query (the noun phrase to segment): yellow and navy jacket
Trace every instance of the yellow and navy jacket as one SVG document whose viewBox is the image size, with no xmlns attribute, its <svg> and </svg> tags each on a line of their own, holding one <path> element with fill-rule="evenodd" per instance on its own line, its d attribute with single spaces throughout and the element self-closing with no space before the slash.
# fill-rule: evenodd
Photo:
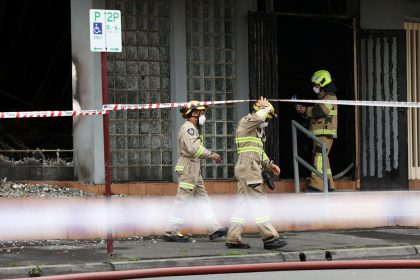
<svg viewBox="0 0 420 280">
<path fill-rule="evenodd" d="M 309 128 L 312 133 L 316 136 L 324 136 L 328 137 L 337 138 L 338 111 L 338 105 L 332 104 L 323 103 L 321 104 L 317 104 L 311 107 L 307 107 L 305 115 L 309 120 Z M 335 93 L 329 92 L 324 92 L 319 94 L 318 99 L 321 100 L 337 100 Z"/>
</svg>

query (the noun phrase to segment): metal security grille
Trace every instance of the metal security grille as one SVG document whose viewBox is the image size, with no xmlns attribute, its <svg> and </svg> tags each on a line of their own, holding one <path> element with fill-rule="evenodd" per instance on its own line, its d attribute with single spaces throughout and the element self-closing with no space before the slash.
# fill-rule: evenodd
<svg viewBox="0 0 420 280">
<path fill-rule="evenodd" d="M 420 23 L 409 23 L 405 23 L 407 46 L 407 101 L 412 102 L 420 102 L 420 80 L 418 76 L 420 69 L 420 44 L 419 40 L 420 36 Z M 409 179 L 420 179 L 420 113 L 419 109 L 408 109 L 408 167 Z"/>
<path fill-rule="evenodd" d="M 117 9 L 122 11 L 123 53 L 108 53 L 108 65 L 109 99 L 110 103 L 120 103 L 125 104 L 170 102 L 170 74 L 169 61 L 170 57 L 169 36 L 170 29 L 169 24 L 170 7 L 169 0 L 106 0 L 106 9 Z M 110 117 L 110 139 L 112 180 L 117 181 L 158 180 L 171 180 L 172 176 L 171 125 L 170 111 L 166 108 L 161 110 L 127 111 L 111 112 Z"/>
<path fill-rule="evenodd" d="M 279 98 L 278 93 L 278 72 L 277 25 L 277 19 L 275 15 L 270 15 L 250 12 L 248 16 L 249 28 L 248 32 L 249 58 L 250 95 L 250 98 L 257 99 L 261 96 L 274 99 Z M 278 161 L 280 157 L 279 146 L 279 119 L 275 118 L 272 122 L 273 129 L 266 129 L 267 134 L 266 151 L 268 156 L 273 160 Z"/>
<path fill-rule="evenodd" d="M 227 100 L 236 98 L 235 39 L 234 0 L 186 0 L 187 64 L 187 79 L 188 99 L 193 100 Z M 207 119 L 203 131 L 205 146 L 221 155 L 223 159 L 223 164 L 214 164 L 211 160 L 207 160 L 203 167 L 203 177 L 208 179 L 215 178 L 232 178 L 234 174 L 234 167 L 236 160 L 235 145 L 236 111 L 236 105 L 229 105 L 225 106 L 212 106 L 206 115 Z"/>
<path fill-rule="evenodd" d="M 407 184 L 406 163 L 405 159 L 407 146 L 405 142 L 406 132 L 405 110 L 396 108 L 364 107 L 361 110 L 361 163 L 362 189 L 388 189 L 405 188 Z M 405 45 L 404 34 L 400 31 L 379 31 L 365 30 L 361 35 L 361 85 L 360 90 L 361 100 L 394 101 L 405 101 Z"/>
</svg>

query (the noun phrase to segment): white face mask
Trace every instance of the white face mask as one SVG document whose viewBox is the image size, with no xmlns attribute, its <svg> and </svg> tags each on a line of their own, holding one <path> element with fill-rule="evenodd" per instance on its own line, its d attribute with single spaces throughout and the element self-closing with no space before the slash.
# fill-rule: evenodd
<svg viewBox="0 0 420 280">
<path fill-rule="evenodd" d="M 314 86 L 313 89 L 313 91 L 317 94 L 321 93 L 320 92 L 320 88 Z"/>
<path fill-rule="evenodd" d="M 202 125 L 200 126 L 204 125 L 204 124 L 206 120 L 206 119 L 205 115 L 201 115 L 198 120 L 199 121 L 199 125 Z"/>
<path fill-rule="evenodd" d="M 268 126 L 268 122 L 264 122 L 260 124 L 260 128 L 264 128 Z"/>
</svg>

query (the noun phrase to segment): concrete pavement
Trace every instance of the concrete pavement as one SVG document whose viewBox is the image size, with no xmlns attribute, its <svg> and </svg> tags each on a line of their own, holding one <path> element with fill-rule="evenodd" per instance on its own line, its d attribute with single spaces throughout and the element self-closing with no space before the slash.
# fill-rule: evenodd
<svg viewBox="0 0 420 280">
<path fill-rule="evenodd" d="M 0 279 L 5 279 L 27 277 L 32 269 L 36 267 L 41 268 L 42 276 L 83 272 L 122 270 L 146 268 L 204 265 L 298 261 L 364 259 L 392 258 L 397 259 L 420 258 L 420 228 L 397 228 L 383 228 L 320 232 L 285 232 L 280 235 L 287 240 L 288 245 L 278 251 L 268 251 L 263 249 L 262 242 L 257 235 L 246 235 L 244 239 L 251 245 L 251 249 L 247 250 L 229 249 L 225 248 L 223 240 L 211 242 L 204 236 L 193 236 L 191 241 L 187 243 L 165 243 L 161 238 L 139 237 L 114 241 L 114 255 L 109 257 L 106 253 L 106 243 L 102 241 L 53 240 L 32 242 L 9 242 L 0 244 Z"/>
</svg>

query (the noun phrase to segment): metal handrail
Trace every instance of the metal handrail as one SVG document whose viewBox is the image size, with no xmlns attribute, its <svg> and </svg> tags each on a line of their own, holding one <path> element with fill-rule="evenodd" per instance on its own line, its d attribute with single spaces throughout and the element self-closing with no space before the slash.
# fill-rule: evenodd
<svg viewBox="0 0 420 280">
<path fill-rule="evenodd" d="M 317 137 L 312 133 L 297 122 L 292 119 L 292 133 L 293 151 L 294 173 L 294 177 L 295 191 L 296 193 L 300 192 L 299 166 L 299 162 L 300 163 L 318 176 L 323 179 L 323 183 L 324 193 L 328 193 L 328 181 L 327 166 L 326 145 Z M 315 169 L 312 165 L 308 163 L 302 158 L 298 155 L 297 144 L 297 129 L 316 142 L 321 145 L 322 151 L 322 162 L 323 166 L 322 169 L 322 173 Z"/>
</svg>

